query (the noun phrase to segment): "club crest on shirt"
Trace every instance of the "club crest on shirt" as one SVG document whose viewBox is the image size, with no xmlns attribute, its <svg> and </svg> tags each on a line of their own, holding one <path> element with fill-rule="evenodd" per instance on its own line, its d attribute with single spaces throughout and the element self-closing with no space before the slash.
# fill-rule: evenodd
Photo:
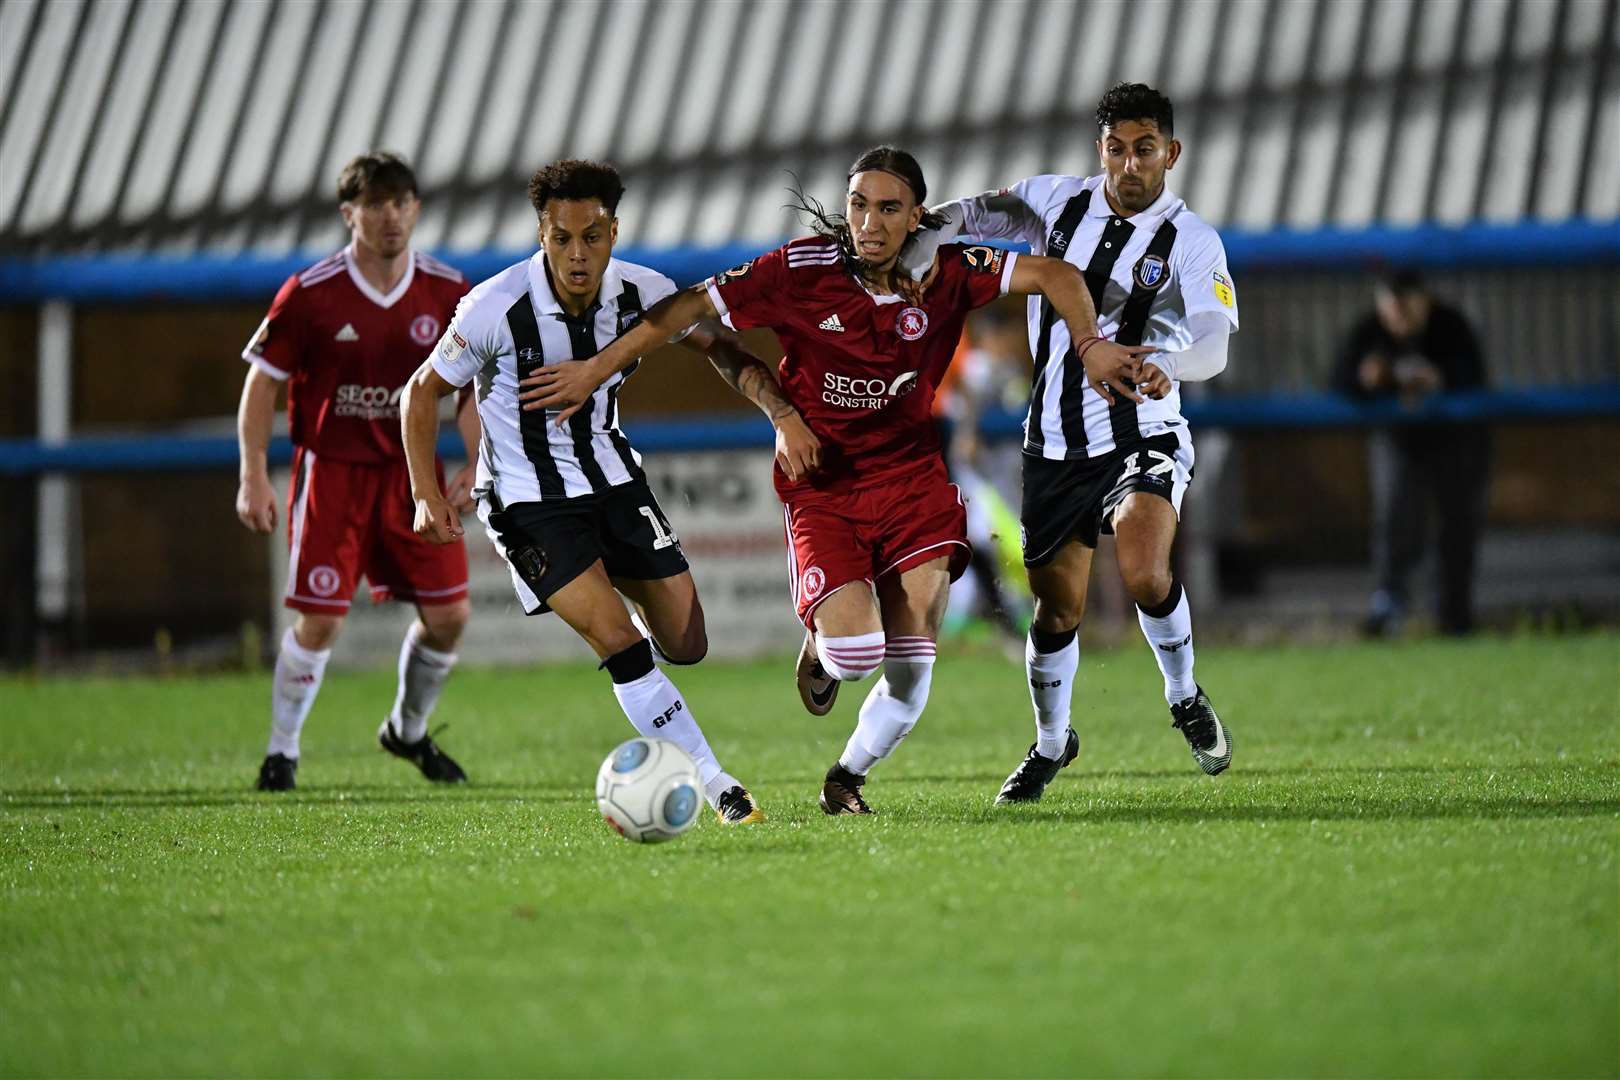
<svg viewBox="0 0 1620 1080">
<path fill-rule="evenodd" d="M 917 307 L 906 307 L 898 314 L 896 322 L 896 331 L 903 340 L 912 341 L 920 339 L 926 333 L 928 326 L 928 320 L 926 312 Z"/>
<path fill-rule="evenodd" d="M 825 574 L 818 566 L 811 566 L 804 571 L 801 582 L 802 591 L 806 599 L 815 599 L 820 595 L 825 586 Z"/>
<path fill-rule="evenodd" d="M 1134 282 L 1143 289 L 1157 289 L 1166 277 L 1166 263 L 1164 257 L 1154 254 L 1149 254 L 1144 256 L 1136 263 L 1133 273 Z"/>
<path fill-rule="evenodd" d="M 422 314 L 412 320 L 409 329 L 410 336 L 415 343 L 424 347 L 433 345 L 440 336 L 441 325 L 438 319 L 432 315 Z"/>
<path fill-rule="evenodd" d="M 622 335 L 642 320 L 644 312 L 638 309 L 619 310 L 617 317 L 617 335 Z"/>
</svg>

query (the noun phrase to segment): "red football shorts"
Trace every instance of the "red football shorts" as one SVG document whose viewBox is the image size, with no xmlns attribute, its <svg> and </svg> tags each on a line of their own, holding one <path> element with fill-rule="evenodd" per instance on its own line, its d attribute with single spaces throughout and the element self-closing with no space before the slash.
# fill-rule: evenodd
<svg viewBox="0 0 1620 1080">
<path fill-rule="evenodd" d="M 952 581 L 961 575 L 972 553 L 966 534 L 966 513 L 958 487 L 949 482 L 942 467 L 935 473 L 910 476 L 849 492 L 796 494 L 784 504 L 792 597 L 799 619 L 810 629 L 819 603 L 844 585 L 862 580 L 875 590 L 877 581 L 887 574 L 898 574 L 942 556 L 948 557 Z"/>
<path fill-rule="evenodd" d="M 369 582 L 374 604 L 395 598 L 427 606 L 456 602 L 468 596 L 468 562 L 463 542 L 439 546 L 414 534 L 414 508 L 405 461 L 383 465 L 363 465 L 318 458 L 314 452 L 296 447 L 288 512 L 290 556 L 285 606 L 312 614 L 346 614 L 362 574 Z M 442 489 L 442 465 L 435 464 Z"/>
</svg>

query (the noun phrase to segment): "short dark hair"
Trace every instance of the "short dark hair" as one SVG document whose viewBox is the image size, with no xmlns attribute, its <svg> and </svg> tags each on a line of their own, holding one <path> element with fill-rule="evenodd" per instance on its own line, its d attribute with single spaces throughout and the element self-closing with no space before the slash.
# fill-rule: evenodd
<svg viewBox="0 0 1620 1080">
<path fill-rule="evenodd" d="M 1394 296 L 1403 296 L 1426 293 L 1427 289 L 1423 276 L 1417 269 L 1409 267 L 1385 266 L 1379 270 L 1377 275 L 1379 286 Z"/>
<path fill-rule="evenodd" d="M 1127 121 L 1153 121 L 1161 133 L 1168 137 L 1173 135 L 1173 109 L 1169 99 L 1156 90 L 1144 84 L 1120 82 L 1108 89 L 1098 102 L 1096 116 L 1099 132 Z"/>
<path fill-rule="evenodd" d="M 597 198 L 611 217 L 616 215 L 616 208 L 624 192 L 624 186 L 617 170 L 610 164 L 590 160 L 568 159 L 546 165 L 536 171 L 529 182 L 528 194 L 537 216 L 543 214 L 546 203 L 552 198 L 568 200 Z"/>
<path fill-rule="evenodd" d="M 353 158 L 344 166 L 338 178 L 337 193 L 340 202 L 353 202 L 369 192 L 395 196 L 406 193 L 416 195 L 418 191 L 416 176 L 411 167 L 401 155 L 387 151 L 372 151 Z"/>
</svg>

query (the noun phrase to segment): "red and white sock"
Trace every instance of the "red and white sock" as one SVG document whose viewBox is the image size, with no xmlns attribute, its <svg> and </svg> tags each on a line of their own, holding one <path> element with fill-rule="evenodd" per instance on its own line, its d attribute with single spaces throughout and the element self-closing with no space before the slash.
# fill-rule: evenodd
<svg viewBox="0 0 1620 1080">
<path fill-rule="evenodd" d="M 840 681 L 860 681 L 875 672 L 883 662 L 886 646 L 884 634 L 880 631 L 868 634 L 836 637 L 816 633 L 817 655 L 822 667 L 831 677 Z"/>
<path fill-rule="evenodd" d="M 839 760 L 840 766 L 857 775 L 865 775 L 878 762 L 889 756 L 915 725 L 927 702 L 936 655 L 936 644 L 928 637 L 909 636 L 888 638 L 883 664 L 883 676 L 874 686 L 861 706 L 857 727 L 851 735 Z"/>
<path fill-rule="evenodd" d="M 295 759 L 299 757 L 301 729 L 318 693 L 331 650 L 309 650 L 300 646 L 292 629 L 288 628 L 284 634 L 274 670 L 272 690 L 272 729 L 267 750 L 267 754 L 279 754 Z"/>
</svg>

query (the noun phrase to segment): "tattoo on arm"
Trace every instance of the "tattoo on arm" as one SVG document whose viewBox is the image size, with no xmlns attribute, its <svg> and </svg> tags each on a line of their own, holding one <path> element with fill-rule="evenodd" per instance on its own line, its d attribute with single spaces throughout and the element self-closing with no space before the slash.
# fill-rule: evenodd
<svg viewBox="0 0 1620 1080">
<path fill-rule="evenodd" d="M 765 363 L 752 355 L 730 348 L 720 347 L 711 356 L 711 362 L 723 379 L 748 400 L 756 404 L 774 423 L 794 411 L 792 404 L 787 400 Z"/>
</svg>

